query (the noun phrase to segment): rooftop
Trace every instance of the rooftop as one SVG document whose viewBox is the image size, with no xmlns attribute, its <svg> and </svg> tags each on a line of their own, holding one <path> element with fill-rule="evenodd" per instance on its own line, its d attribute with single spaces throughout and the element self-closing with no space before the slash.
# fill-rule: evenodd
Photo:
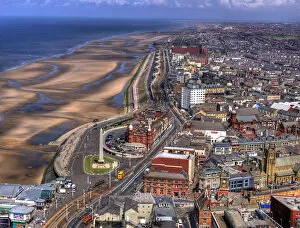
<svg viewBox="0 0 300 228">
<path fill-rule="evenodd" d="M 165 147 L 162 149 L 167 150 L 176 150 L 187 151 L 185 150 L 190 151 L 194 151 L 196 150 L 192 148 L 178 147 Z"/>
<path fill-rule="evenodd" d="M 191 124 L 194 129 L 205 130 L 223 131 L 225 131 L 225 128 L 223 124 L 219 122 L 211 122 L 195 121 L 191 121 Z"/>
<path fill-rule="evenodd" d="M 34 207 L 20 206 L 17 206 L 13 207 L 10 211 L 10 213 L 23 214 L 30 214 L 34 209 Z"/>
<path fill-rule="evenodd" d="M 300 155 L 295 155 L 297 156 L 292 156 L 282 157 L 276 158 L 275 162 L 275 166 L 277 167 L 281 166 L 285 166 L 294 165 L 296 163 L 300 163 Z"/>
<path fill-rule="evenodd" d="M 184 174 L 180 173 L 175 173 L 159 172 L 150 172 L 145 176 L 147 177 L 154 178 L 171 179 L 187 180 L 187 178 Z"/>
<path fill-rule="evenodd" d="M 280 202 L 284 205 L 291 210 L 300 210 L 300 198 L 296 197 L 291 197 L 275 196 L 271 196 L 274 198 L 278 201 Z"/>
<path fill-rule="evenodd" d="M 133 200 L 134 200 L 139 203 L 144 203 L 155 204 L 155 200 L 151 193 L 146 193 L 136 192 L 133 196 Z"/>
<path fill-rule="evenodd" d="M 17 197 L 23 190 L 23 187 L 21 185 L 15 184 L 0 184 L 0 197 L 4 197 L 11 198 Z"/>
<path fill-rule="evenodd" d="M 242 173 L 238 173 L 230 175 L 230 178 L 234 178 L 247 177 L 251 177 L 253 176 L 249 173 L 245 172 L 240 172 Z"/>
<path fill-rule="evenodd" d="M 158 156 L 157 154 L 155 158 L 167 158 L 182 159 L 188 159 L 190 155 L 179 154 L 175 154 L 171 153 L 162 152 L 158 154 Z"/>
</svg>

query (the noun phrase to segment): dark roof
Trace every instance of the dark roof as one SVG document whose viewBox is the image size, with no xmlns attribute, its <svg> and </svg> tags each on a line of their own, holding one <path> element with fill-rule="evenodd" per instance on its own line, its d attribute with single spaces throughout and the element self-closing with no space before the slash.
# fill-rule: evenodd
<svg viewBox="0 0 300 228">
<path fill-rule="evenodd" d="M 221 131 L 225 131 L 225 128 L 223 124 L 219 122 L 211 122 L 195 121 L 191 121 L 192 127 L 192 128 L 202 130 L 208 130 Z"/>
<path fill-rule="evenodd" d="M 124 212 L 125 212 L 131 209 L 136 210 L 134 211 L 138 212 L 138 203 L 132 199 L 128 198 L 125 199 L 125 203 Z"/>
<path fill-rule="evenodd" d="M 248 177 L 252 177 L 252 175 L 250 173 L 246 172 L 242 172 L 241 173 L 231 174 L 230 177 L 231 178 Z"/>
<path fill-rule="evenodd" d="M 251 116 L 259 114 L 259 111 L 257 109 L 253 108 L 240 108 L 236 110 L 237 117 L 238 116 Z"/>
</svg>

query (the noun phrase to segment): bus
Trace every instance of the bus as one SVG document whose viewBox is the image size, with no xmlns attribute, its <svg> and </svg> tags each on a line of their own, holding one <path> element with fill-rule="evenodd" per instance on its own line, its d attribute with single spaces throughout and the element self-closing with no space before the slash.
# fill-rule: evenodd
<svg viewBox="0 0 300 228">
<path fill-rule="evenodd" d="M 92 223 L 93 217 L 90 213 L 90 215 L 87 215 L 82 218 L 82 223 L 85 224 L 89 224 L 91 221 Z"/>
<path fill-rule="evenodd" d="M 122 180 L 124 177 L 124 170 L 120 170 L 118 173 L 118 180 Z"/>
</svg>

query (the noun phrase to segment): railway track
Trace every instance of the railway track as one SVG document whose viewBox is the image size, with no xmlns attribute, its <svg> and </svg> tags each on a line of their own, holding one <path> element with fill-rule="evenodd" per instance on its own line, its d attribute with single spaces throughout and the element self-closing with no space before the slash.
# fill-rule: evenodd
<svg viewBox="0 0 300 228">
<path fill-rule="evenodd" d="M 87 194 L 79 196 L 79 197 L 73 200 L 68 204 L 62 208 L 48 220 L 44 226 L 46 228 L 60 228 L 67 227 L 68 223 L 75 217 L 84 210 L 85 210 L 85 207 L 97 201 L 101 195 L 107 193 L 103 190 L 108 189 L 108 185 L 102 185 L 96 189 L 87 193 Z M 71 213 L 72 217 L 68 217 Z"/>
</svg>

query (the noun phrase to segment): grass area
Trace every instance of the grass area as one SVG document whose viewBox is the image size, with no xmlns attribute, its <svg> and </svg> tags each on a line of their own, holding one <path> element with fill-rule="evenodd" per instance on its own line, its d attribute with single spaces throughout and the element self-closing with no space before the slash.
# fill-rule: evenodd
<svg viewBox="0 0 300 228">
<path fill-rule="evenodd" d="M 139 99 L 139 103 L 142 108 L 145 104 L 147 104 L 148 99 L 147 90 L 146 83 L 147 85 L 148 75 L 146 74 L 142 74 L 140 79 L 137 85 L 138 89 Z M 147 67 L 151 67 L 152 66 L 147 66 L 146 69 L 146 73 L 147 71 Z"/>
<path fill-rule="evenodd" d="M 300 40 L 300 36 L 287 36 L 281 35 L 283 36 L 277 35 L 267 35 L 262 37 L 264 37 L 264 38 L 276 40 Z"/>
<path fill-rule="evenodd" d="M 129 91 L 132 86 L 133 83 L 136 77 L 140 71 L 141 68 L 145 60 L 145 58 L 143 58 L 143 59 L 138 68 L 138 69 L 130 81 L 125 91 L 125 95 L 124 98 L 125 96 L 124 100 L 125 98 L 126 111 L 128 114 L 129 105 L 130 107 L 129 100 Z"/>
<path fill-rule="evenodd" d="M 106 131 L 112 128 L 119 127 L 123 125 L 127 122 L 133 120 L 133 117 L 130 117 L 126 119 L 121 121 L 117 122 L 114 123 L 109 125 L 105 125 L 103 128 L 104 131 Z"/>
<path fill-rule="evenodd" d="M 91 174 L 95 174 L 99 175 L 108 173 L 109 172 L 113 170 L 110 168 L 92 169 L 92 164 L 97 162 L 98 160 L 98 156 L 86 156 L 84 160 L 84 169 L 85 173 Z M 105 155 L 104 159 L 105 163 L 109 163 L 112 164 L 115 160 L 113 158 L 107 157 Z"/>
</svg>

